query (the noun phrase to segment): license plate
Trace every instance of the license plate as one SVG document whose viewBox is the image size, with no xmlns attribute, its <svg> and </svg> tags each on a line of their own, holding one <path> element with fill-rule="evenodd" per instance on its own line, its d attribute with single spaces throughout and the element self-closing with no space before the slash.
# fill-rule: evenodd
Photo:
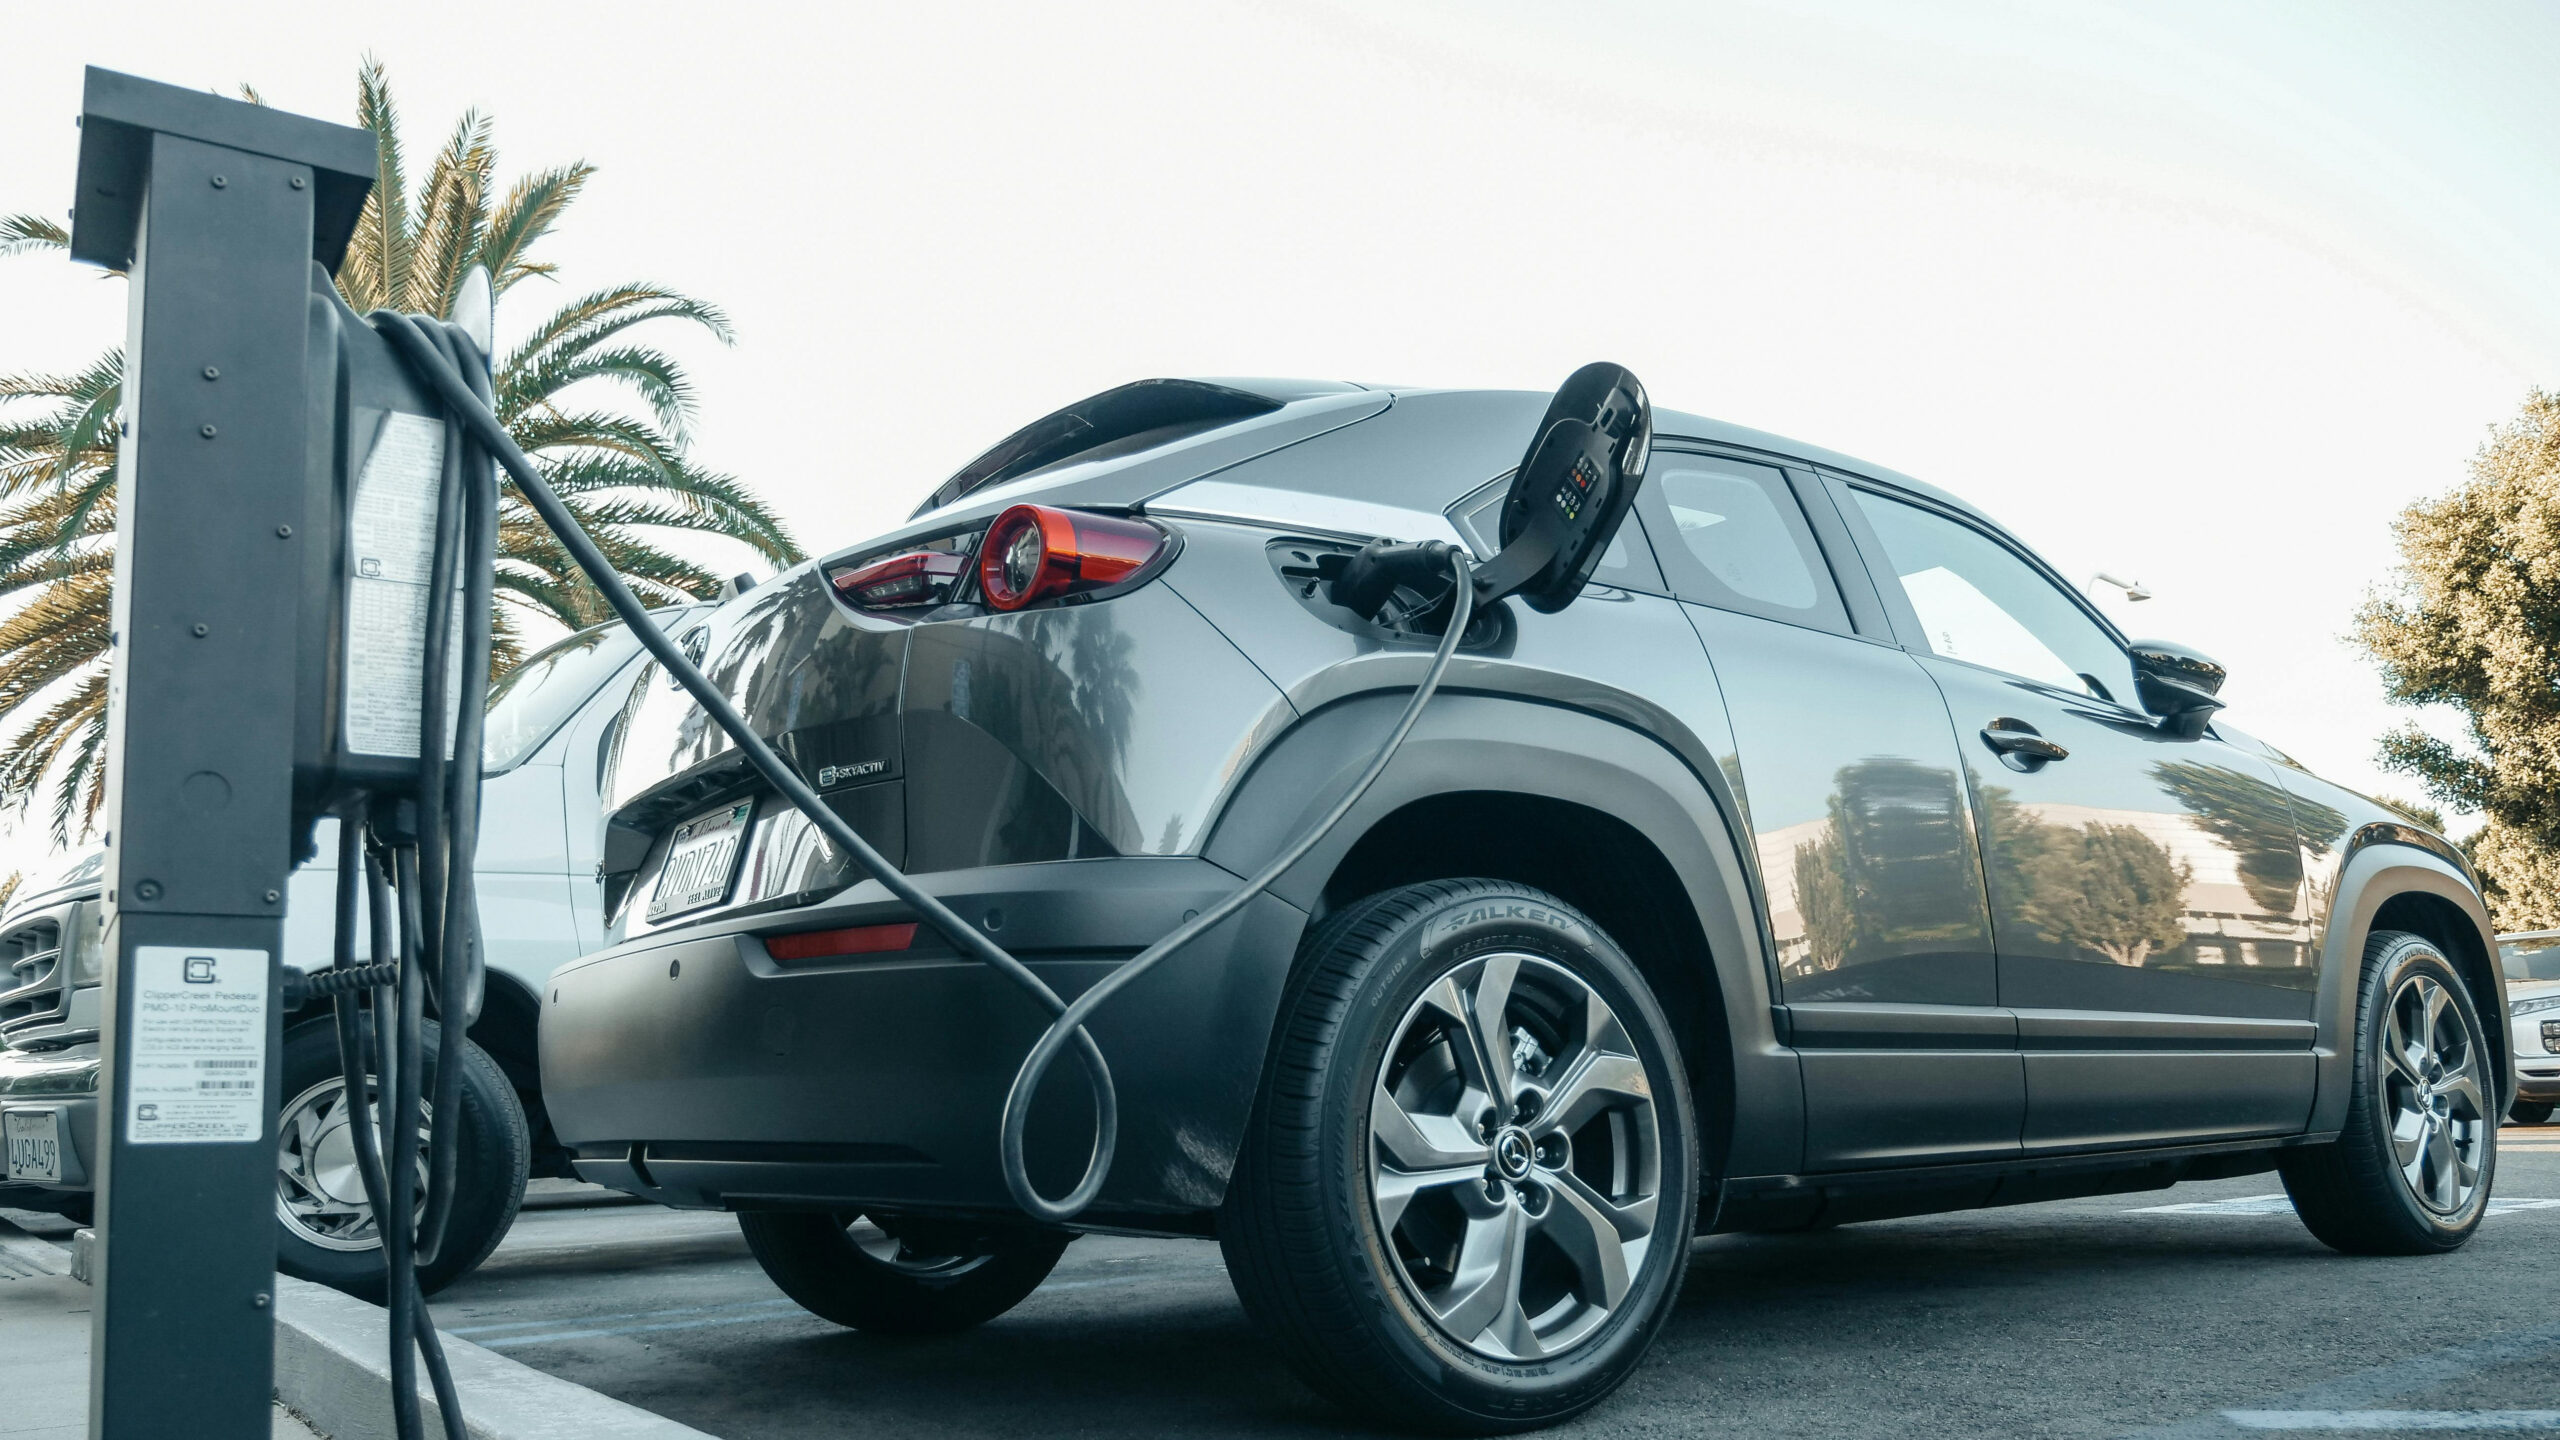
<svg viewBox="0 0 2560 1440">
<path fill-rule="evenodd" d="M 740 802 L 684 822 L 673 831 L 667 859 L 652 894 L 646 917 L 652 921 L 717 903 L 727 897 L 739 862 L 753 806 L 751 802 Z"/>
<path fill-rule="evenodd" d="M 5 1140 L 6 1177 L 11 1180 L 59 1183 L 61 1179 L 59 1126 L 57 1114 L 51 1111 L 20 1111 L 0 1114 L 0 1140 Z"/>
</svg>

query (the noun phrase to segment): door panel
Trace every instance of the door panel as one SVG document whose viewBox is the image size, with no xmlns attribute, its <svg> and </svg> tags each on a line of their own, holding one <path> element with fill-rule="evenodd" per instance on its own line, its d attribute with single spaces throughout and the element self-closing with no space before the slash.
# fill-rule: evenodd
<svg viewBox="0 0 2560 1440">
<path fill-rule="evenodd" d="M 1773 468 L 1675 452 L 1657 452 L 1640 507 L 1668 581 L 1680 592 L 1724 694 L 1777 955 L 1777 985 L 1804 1068 L 1808 1171 L 2016 1154 L 2023 1113 L 2023 1074 L 2008 1017 L 1998 1009 L 1996 962 L 1958 752 L 1937 692 L 1909 655 L 1851 634 L 1830 574 L 1787 479 Z M 1749 547 L 1745 558 L 1717 547 Z"/>
<path fill-rule="evenodd" d="M 2234 1026 L 2234 1020 L 2307 1022 L 2318 975 L 2298 845 L 2287 798 L 2266 761 L 2211 737 L 2177 739 L 2132 708 L 2133 671 L 2115 637 L 2047 574 L 1983 530 L 1916 505 L 1858 488 L 1849 492 L 1871 542 L 1891 563 L 1876 567 L 1890 607 L 1912 626 L 1921 665 L 1941 689 L 1965 759 L 1998 955 L 1998 1001 L 2023 1015 L 2062 1011 L 2121 1018 L 2120 1034 L 2044 1019 L 2021 1025 L 2027 1077 L 2027 1149 L 2289 1132 L 2306 1124 L 2311 1095 L 2308 1025 Z"/>
</svg>

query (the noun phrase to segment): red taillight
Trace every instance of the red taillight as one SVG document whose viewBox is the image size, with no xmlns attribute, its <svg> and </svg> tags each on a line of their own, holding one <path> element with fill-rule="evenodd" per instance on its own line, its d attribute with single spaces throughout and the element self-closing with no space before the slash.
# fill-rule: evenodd
<svg viewBox="0 0 2560 1440">
<path fill-rule="evenodd" d="M 907 950 L 910 946 L 919 926 L 914 921 L 799 933 L 767 937 L 764 943 L 769 954 L 778 961 L 795 961 Z"/>
<path fill-rule="evenodd" d="M 1098 590 L 1128 580 L 1161 555 L 1169 540 L 1164 532 L 1142 521 L 1032 505 L 1017 505 L 999 514 L 979 548 L 978 575 L 987 602 L 998 611 L 1014 611 L 1039 601 Z"/>
<path fill-rule="evenodd" d="M 938 605 L 948 598 L 954 582 L 966 569 L 966 556 L 950 551 L 920 550 L 893 556 L 835 576 L 834 584 L 851 603 L 865 609 L 898 609 Z"/>
</svg>

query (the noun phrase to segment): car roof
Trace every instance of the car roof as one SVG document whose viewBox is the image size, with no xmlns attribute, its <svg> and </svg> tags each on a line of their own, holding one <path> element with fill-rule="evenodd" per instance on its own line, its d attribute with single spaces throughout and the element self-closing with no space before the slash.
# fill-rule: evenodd
<svg viewBox="0 0 2560 1440">
<path fill-rule="evenodd" d="M 820 562 L 830 566 L 984 520 L 1007 505 L 1028 500 L 1073 507 L 1148 508 L 1198 479 L 1230 477 L 1267 490 L 1289 490 L 1401 512 L 1437 524 L 1448 505 L 1516 466 L 1552 395 L 1542 391 L 1361 384 L 1323 380 L 1214 377 L 1179 382 L 1262 396 L 1273 408 L 1207 427 L 1168 426 L 1023 470 L 911 517 L 905 524 L 831 552 Z M 1821 467 L 1898 488 L 2006 531 L 1997 521 L 1958 496 L 1891 469 L 1819 446 L 1686 411 L 1656 407 L 1655 432 L 1660 439 L 1698 441 Z M 1110 395 L 1157 382 L 1133 382 Z"/>
</svg>

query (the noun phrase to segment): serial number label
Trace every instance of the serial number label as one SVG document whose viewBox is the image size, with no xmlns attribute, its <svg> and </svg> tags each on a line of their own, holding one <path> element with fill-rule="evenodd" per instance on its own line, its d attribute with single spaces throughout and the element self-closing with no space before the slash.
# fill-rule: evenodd
<svg viewBox="0 0 2560 1440">
<path fill-rule="evenodd" d="M 135 951 L 131 1059 L 123 1107 L 127 1141 L 135 1144 L 256 1142 L 264 1138 L 267 1106 L 263 1094 L 270 977 L 269 954 L 265 950 L 144 946 Z"/>
</svg>

